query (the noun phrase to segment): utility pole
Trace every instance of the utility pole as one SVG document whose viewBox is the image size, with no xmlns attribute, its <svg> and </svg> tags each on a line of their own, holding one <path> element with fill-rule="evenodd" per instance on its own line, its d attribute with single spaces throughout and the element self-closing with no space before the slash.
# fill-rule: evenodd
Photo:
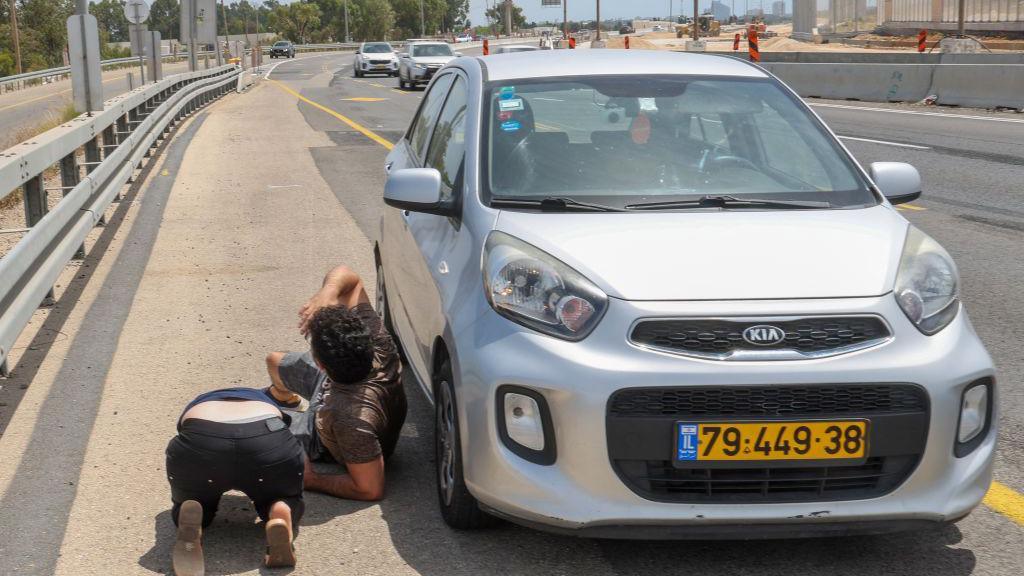
<svg viewBox="0 0 1024 576">
<path fill-rule="evenodd" d="M 348 0 L 345 0 L 344 5 L 344 41 L 347 43 L 351 43 L 351 38 L 349 32 L 349 19 L 348 4 Z"/>
<path fill-rule="evenodd" d="M 698 13 L 699 7 L 699 0 L 694 0 L 693 5 L 694 9 L 693 12 L 694 16 L 691 25 L 692 37 L 695 42 L 699 41 L 699 36 L 700 32 L 699 25 Z"/>
<path fill-rule="evenodd" d="M 509 38 L 512 36 L 512 0 L 505 0 L 505 22 L 506 32 Z"/>
<path fill-rule="evenodd" d="M 568 43 L 569 34 L 569 30 L 567 18 L 567 0 L 562 0 L 563 8 L 563 32 L 564 40 Z"/>
<path fill-rule="evenodd" d="M 420 37 L 425 39 L 425 26 L 424 5 L 423 0 L 420 0 L 419 4 L 420 10 L 420 17 L 421 23 L 420 30 L 421 32 Z"/>
<path fill-rule="evenodd" d="M 596 19 L 595 26 L 596 40 L 600 41 L 601 38 L 600 33 L 600 0 L 596 0 Z"/>
<path fill-rule="evenodd" d="M 17 73 L 22 75 L 22 45 L 17 39 L 17 7 L 16 0 L 10 0 L 10 37 L 14 44 L 14 64 L 17 68 Z M 964 11 L 962 8 L 961 12 L 963 15 Z"/>
<path fill-rule="evenodd" d="M 965 0 L 958 0 L 958 19 L 957 38 L 965 38 Z"/>
</svg>

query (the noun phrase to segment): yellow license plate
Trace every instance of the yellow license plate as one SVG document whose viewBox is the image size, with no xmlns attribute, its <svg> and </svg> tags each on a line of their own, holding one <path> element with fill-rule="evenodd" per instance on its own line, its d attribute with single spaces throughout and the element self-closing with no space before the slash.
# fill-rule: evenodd
<svg viewBox="0 0 1024 576">
<path fill-rule="evenodd" d="M 692 461 L 751 461 L 861 459 L 867 454 L 868 440 L 868 422 L 864 420 L 841 420 L 836 421 L 756 422 L 735 422 L 699 423 L 677 422 L 676 427 L 676 461 L 681 463 Z"/>
</svg>

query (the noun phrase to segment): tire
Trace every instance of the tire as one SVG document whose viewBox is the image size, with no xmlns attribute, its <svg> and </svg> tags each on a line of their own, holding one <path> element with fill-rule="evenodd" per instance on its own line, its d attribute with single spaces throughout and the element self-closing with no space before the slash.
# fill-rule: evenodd
<svg viewBox="0 0 1024 576">
<path fill-rule="evenodd" d="M 452 380 L 450 360 L 445 359 L 434 379 L 435 401 L 435 461 L 438 499 L 442 518 L 449 527 L 459 530 L 474 530 L 490 527 L 499 523 L 498 519 L 482 511 L 478 502 L 467 489 L 464 480 L 458 414 Z"/>
<path fill-rule="evenodd" d="M 404 90 L 408 89 L 407 88 L 406 82 L 405 82 L 400 73 L 399 73 L 398 77 L 398 81 L 399 89 Z"/>
</svg>

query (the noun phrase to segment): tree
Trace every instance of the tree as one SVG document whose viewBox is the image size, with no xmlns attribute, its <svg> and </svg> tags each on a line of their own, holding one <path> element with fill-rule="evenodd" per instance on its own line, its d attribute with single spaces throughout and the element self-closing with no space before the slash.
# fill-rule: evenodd
<svg viewBox="0 0 1024 576">
<path fill-rule="evenodd" d="M 467 17 L 469 10 L 469 0 L 447 0 L 447 9 L 445 15 L 444 32 L 460 31 L 470 26 Z"/>
<path fill-rule="evenodd" d="M 492 8 L 486 10 L 485 14 L 488 20 L 492 22 L 492 29 L 496 34 L 505 35 L 511 35 L 510 31 L 505 30 L 506 22 L 506 15 L 504 3 L 498 3 Z M 512 32 L 521 29 L 526 22 L 526 20 L 521 7 L 513 4 L 511 9 L 512 13 Z"/>
<path fill-rule="evenodd" d="M 391 0 L 391 4 L 395 14 L 395 29 L 398 37 L 419 37 L 421 33 L 420 0 Z M 428 36 L 444 30 L 445 15 L 447 11 L 447 0 L 423 0 L 423 30 Z"/>
<path fill-rule="evenodd" d="M 129 42 L 129 23 L 124 14 L 124 3 L 120 0 L 102 0 L 91 3 L 89 11 L 97 20 L 99 30 L 106 33 L 110 42 Z"/>
<path fill-rule="evenodd" d="M 388 34 L 394 25 L 395 21 L 395 13 L 388 0 L 350 0 L 350 32 L 354 41 L 371 41 L 388 39 Z"/>
<path fill-rule="evenodd" d="M 66 45 L 66 20 L 74 11 L 73 0 L 22 0 L 19 12 L 19 38 L 22 44 L 23 60 L 27 53 L 29 62 L 35 60 L 36 64 L 30 64 L 33 69 L 41 62 L 44 68 L 63 65 L 63 52 Z"/>
<path fill-rule="evenodd" d="M 159 31 L 162 39 L 180 39 L 180 5 L 179 0 L 154 0 L 150 7 L 150 13 L 147 23 L 149 29 Z"/>
</svg>

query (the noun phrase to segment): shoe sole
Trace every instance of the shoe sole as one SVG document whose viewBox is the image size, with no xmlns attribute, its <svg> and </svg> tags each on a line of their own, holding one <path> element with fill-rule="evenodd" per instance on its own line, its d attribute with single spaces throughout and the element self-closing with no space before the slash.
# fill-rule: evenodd
<svg viewBox="0 0 1024 576">
<path fill-rule="evenodd" d="M 201 543 L 203 512 L 201 505 L 192 499 L 183 503 L 179 511 L 177 536 L 172 555 L 172 560 L 175 576 L 204 576 L 205 572 L 203 553 Z"/>
<path fill-rule="evenodd" d="M 266 567 L 290 567 L 296 565 L 296 558 L 292 544 L 292 531 L 283 519 L 274 519 L 266 523 L 267 554 L 265 558 Z"/>
</svg>

